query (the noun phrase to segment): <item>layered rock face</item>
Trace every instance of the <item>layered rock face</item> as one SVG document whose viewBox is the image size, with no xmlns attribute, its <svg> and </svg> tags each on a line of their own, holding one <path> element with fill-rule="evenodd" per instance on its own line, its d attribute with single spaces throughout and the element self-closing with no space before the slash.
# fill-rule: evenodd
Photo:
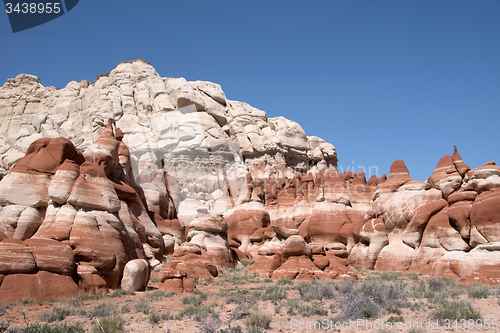
<svg viewBox="0 0 500 333">
<path fill-rule="evenodd" d="M 5 175 L 0 183 L 0 300 L 30 297 L 65 297 L 82 291 L 95 292 L 109 288 L 139 289 L 145 286 L 151 272 L 167 254 L 173 259 L 155 273 L 161 282 L 160 288 L 180 292 L 194 290 L 193 280 L 214 278 L 243 259 L 252 258 L 255 263 L 249 267 L 274 279 L 354 279 L 358 277 L 348 268 L 407 271 L 449 276 L 463 280 L 499 283 L 500 168 L 493 161 L 471 171 L 456 151 L 442 158 L 426 182 L 413 181 L 403 161 L 394 161 L 388 177 L 373 176 L 367 181 L 364 173 L 338 172 L 335 147 L 320 138 L 306 135 L 300 125 L 283 117 L 267 118 L 266 113 L 247 104 L 228 100 L 218 84 L 160 77 L 149 63 L 141 60 L 120 64 L 110 73 L 98 77 L 94 83 L 72 81 L 63 89 L 43 86 L 37 77 L 23 74 L 8 80 L 0 90 L 0 169 Z M 21 288 L 17 281 L 43 286 L 49 283 L 63 283 L 64 291 L 41 287 Z"/>
</svg>

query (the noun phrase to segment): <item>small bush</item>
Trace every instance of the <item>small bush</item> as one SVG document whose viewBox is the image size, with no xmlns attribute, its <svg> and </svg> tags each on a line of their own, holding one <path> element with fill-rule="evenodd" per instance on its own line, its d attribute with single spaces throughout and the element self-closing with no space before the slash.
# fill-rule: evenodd
<svg viewBox="0 0 500 333">
<path fill-rule="evenodd" d="M 260 292 L 254 292 L 250 293 L 249 290 L 245 289 L 239 290 L 241 289 L 237 289 L 234 293 L 229 294 L 223 293 L 221 293 L 221 296 L 225 296 L 226 298 L 226 303 L 229 304 L 233 303 L 234 304 L 239 304 L 251 302 L 255 302 L 263 297 Z"/>
<path fill-rule="evenodd" d="M 130 290 L 115 289 L 113 293 L 108 297 L 120 297 L 126 295 L 135 295 L 135 292 Z"/>
<path fill-rule="evenodd" d="M 30 326 L 22 329 L 18 328 L 9 329 L 5 332 L 14 333 L 83 333 L 86 331 L 82 327 L 81 322 L 76 323 L 71 325 L 66 324 L 49 326 L 48 324 L 41 325 L 39 324 L 30 325 Z"/>
<path fill-rule="evenodd" d="M 202 306 L 193 306 L 187 307 L 178 313 L 178 314 L 175 319 L 179 320 L 183 318 L 184 317 L 190 317 L 196 321 L 201 321 L 202 319 L 206 319 L 210 317 L 214 318 L 218 318 L 219 316 L 218 314 L 212 307 L 204 305 L 200 305 Z"/>
<path fill-rule="evenodd" d="M 198 293 L 198 295 L 194 295 L 186 297 L 185 296 L 182 300 L 182 303 L 186 305 L 187 304 L 195 306 L 198 306 L 202 304 L 202 303 L 207 297 L 206 295 L 202 293 Z"/>
<path fill-rule="evenodd" d="M 288 288 L 286 287 L 276 286 L 272 286 L 268 288 L 267 288 L 265 293 L 262 296 L 262 300 L 278 301 L 279 300 L 286 299 L 287 295 Z"/>
<path fill-rule="evenodd" d="M 256 303 L 241 303 L 234 309 L 231 315 L 231 319 L 233 320 L 237 320 L 248 316 L 252 313 L 257 310 L 257 306 Z"/>
<path fill-rule="evenodd" d="M 386 321 L 389 322 L 393 323 L 396 322 L 404 322 L 404 318 L 401 316 L 392 316 Z"/>
<path fill-rule="evenodd" d="M 232 327 L 230 326 L 227 330 L 221 329 L 219 333 L 242 333 L 242 328 L 240 326 L 236 326 Z"/>
<path fill-rule="evenodd" d="M 153 290 L 155 291 L 149 291 L 145 293 L 144 298 L 153 299 L 161 299 L 166 297 L 170 297 L 174 295 L 175 295 L 175 293 L 171 291 L 157 290 Z"/>
<path fill-rule="evenodd" d="M 446 319 L 452 320 L 459 319 L 457 320 L 464 319 L 475 319 L 473 320 L 481 319 L 481 315 L 479 311 L 475 310 L 471 303 L 467 301 L 457 301 L 449 302 L 443 299 L 436 307 L 432 312 L 432 318 L 442 321 Z"/>
<path fill-rule="evenodd" d="M 216 333 L 221 325 L 221 320 L 218 318 L 211 317 L 204 319 L 200 320 L 200 332 L 203 333 Z"/>
<path fill-rule="evenodd" d="M 4 321 L 0 322 L 0 333 L 2 333 L 8 330 L 9 326 L 10 326 L 9 322 L 2 322 Z"/>
<path fill-rule="evenodd" d="M 340 318 L 345 319 L 359 319 L 376 318 L 382 310 L 380 306 L 371 299 L 365 295 L 360 296 L 350 299 L 346 299 L 344 306 L 340 314 Z"/>
<path fill-rule="evenodd" d="M 491 293 L 491 288 L 482 284 L 472 284 L 467 286 L 467 290 L 468 296 L 469 298 L 478 299 L 487 299 L 488 297 Z"/>
<path fill-rule="evenodd" d="M 135 308 L 137 312 L 140 312 L 147 315 L 148 314 L 149 314 L 151 310 L 150 303 L 151 301 L 145 298 L 142 298 L 135 303 Z"/>
<path fill-rule="evenodd" d="M 300 282 L 296 284 L 296 288 L 299 292 L 301 297 L 304 301 L 318 300 L 329 299 L 334 299 L 334 284 L 329 281 L 316 281 L 316 280 L 309 283 L 305 282 Z"/>
<path fill-rule="evenodd" d="M 55 306 L 51 308 L 51 310 L 43 314 L 39 317 L 39 320 L 51 323 L 51 322 L 64 320 L 66 317 L 71 315 L 74 313 L 73 309 L 68 306 L 61 305 L 59 306 Z"/>
<path fill-rule="evenodd" d="M 114 314 L 102 317 L 101 319 L 96 318 L 93 324 L 93 333 L 114 333 L 118 332 L 122 330 L 125 323 L 124 319 L 118 314 L 114 312 Z"/>
<path fill-rule="evenodd" d="M 397 280 L 401 278 L 402 274 L 398 272 L 387 271 L 383 271 L 378 274 L 378 279 L 380 279 L 384 281 L 392 281 Z"/>
<path fill-rule="evenodd" d="M 87 317 L 92 318 L 102 317 L 106 317 L 111 316 L 111 315 L 117 313 L 115 304 L 111 303 L 104 303 L 104 302 L 97 305 L 93 308 L 87 313 Z"/>
<path fill-rule="evenodd" d="M 285 279 L 281 279 L 277 281 L 276 280 L 276 285 L 281 286 L 288 285 L 292 284 L 292 281 Z"/>
<path fill-rule="evenodd" d="M 223 273 L 223 277 L 226 282 L 234 283 L 238 283 L 255 282 L 256 278 L 259 276 L 258 272 L 250 272 L 245 266 L 241 265 L 238 265 L 233 269 L 222 268 Z"/>
<path fill-rule="evenodd" d="M 103 300 L 109 297 L 106 293 L 102 292 L 101 293 L 93 294 L 84 294 L 78 297 L 75 297 L 70 299 L 70 303 L 77 304 L 81 304 L 81 301 L 94 300 Z"/>
<path fill-rule="evenodd" d="M 255 263 L 255 260 L 252 258 L 245 258 L 241 260 L 241 264 L 245 266 L 246 267 L 251 265 Z"/>
<path fill-rule="evenodd" d="M 336 287 L 342 297 L 343 296 L 350 294 L 353 291 L 354 287 L 354 282 L 351 280 L 341 281 Z"/>
<path fill-rule="evenodd" d="M 272 319 L 270 315 L 265 314 L 257 310 L 248 316 L 244 321 L 246 326 L 249 331 L 258 331 L 262 329 L 267 329 L 271 326 L 270 325 Z"/>
<path fill-rule="evenodd" d="M 317 302 L 314 302 L 310 304 L 302 304 L 297 307 L 297 310 L 298 314 L 304 317 L 308 317 L 316 315 L 320 316 L 324 316 L 328 314 L 328 310 L 327 310 L 323 307 L 321 303 Z"/>
</svg>

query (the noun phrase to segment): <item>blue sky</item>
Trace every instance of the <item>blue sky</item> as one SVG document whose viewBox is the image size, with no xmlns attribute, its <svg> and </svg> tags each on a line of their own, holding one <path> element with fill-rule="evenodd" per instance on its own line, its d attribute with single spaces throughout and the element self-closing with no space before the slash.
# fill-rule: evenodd
<svg viewBox="0 0 500 333">
<path fill-rule="evenodd" d="M 457 146 L 465 162 L 472 167 L 480 166 L 489 160 L 500 161 L 500 1 L 341 1 L 327 0 L 305 1 L 134 1 L 130 0 L 112 1 L 82 0 L 73 10 L 57 19 L 29 30 L 12 34 L 6 14 L 0 14 L 0 84 L 20 73 L 38 75 L 45 86 L 63 87 L 72 79 L 93 81 L 98 75 L 110 72 L 119 62 L 142 58 L 150 62 L 162 77 L 184 77 L 189 80 L 205 80 L 219 83 L 229 99 L 243 101 L 267 112 L 269 117 L 284 116 L 300 123 L 308 135 L 316 135 L 336 145 L 340 170 L 376 167 L 379 174 L 388 173 L 391 163 L 398 158 L 405 161 L 413 179 L 426 180 L 442 156 L 453 153 L 453 144 Z"/>
</svg>

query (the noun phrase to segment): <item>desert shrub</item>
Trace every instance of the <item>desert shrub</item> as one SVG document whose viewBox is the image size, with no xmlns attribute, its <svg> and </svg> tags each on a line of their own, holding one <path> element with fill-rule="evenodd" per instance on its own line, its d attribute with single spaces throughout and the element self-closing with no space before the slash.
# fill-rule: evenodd
<svg viewBox="0 0 500 333">
<path fill-rule="evenodd" d="M 405 284 L 401 281 L 391 281 L 384 283 L 368 282 L 360 283 L 357 290 L 380 306 L 388 312 L 390 313 L 401 314 L 401 308 L 411 306 L 407 301 L 407 292 Z"/>
<path fill-rule="evenodd" d="M 324 306 L 319 302 L 305 303 L 298 300 L 289 300 L 287 303 L 288 308 L 287 313 L 289 315 L 300 315 L 305 317 L 309 317 L 315 315 L 323 316 L 328 314 L 328 310 L 324 308 Z"/>
<path fill-rule="evenodd" d="M 150 305 L 151 301 L 149 299 L 143 298 L 135 302 L 135 309 L 136 311 L 147 315 L 148 314 L 149 314 L 151 310 L 151 306 Z"/>
<path fill-rule="evenodd" d="M 197 306 L 201 305 L 202 303 L 207 297 L 206 295 L 200 292 L 197 292 L 199 293 L 186 297 L 185 296 L 182 300 L 182 303 L 186 305 L 190 305 Z"/>
<path fill-rule="evenodd" d="M 179 312 L 175 318 L 175 319 L 179 320 L 185 317 L 189 317 L 199 322 L 203 319 L 206 319 L 210 317 L 213 318 L 219 318 L 219 314 L 213 309 L 213 307 L 205 305 L 202 305 L 198 306 L 190 306 L 185 308 L 181 311 Z"/>
<path fill-rule="evenodd" d="M 402 276 L 402 274 L 398 272 L 386 271 L 382 271 L 377 274 L 377 279 L 385 281 L 394 281 L 400 279 Z"/>
<path fill-rule="evenodd" d="M 122 330 L 125 322 L 121 315 L 117 313 L 113 313 L 113 314 L 105 316 L 101 318 L 96 318 L 93 324 L 93 333 L 114 333 L 118 332 Z"/>
<path fill-rule="evenodd" d="M 412 290 L 412 294 L 417 298 L 421 298 L 425 297 L 429 302 L 433 303 L 438 302 L 444 299 L 453 298 L 458 298 L 462 294 L 464 290 L 461 286 L 456 285 L 455 281 L 451 279 L 439 277 L 434 277 L 420 282 L 413 286 Z"/>
<path fill-rule="evenodd" d="M 490 294 L 492 293 L 491 288 L 485 285 L 481 284 L 471 284 L 466 287 L 468 295 L 469 298 L 478 299 L 487 299 Z"/>
<path fill-rule="evenodd" d="M 288 285 L 292 284 L 292 281 L 285 279 L 280 279 L 275 282 L 275 284 L 279 286 Z"/>
<path fill-rule="evenodd" d="M 223 277 L 226 282 L 234 283 L 238 283 L 255 282 L 256 278 L 259 276 L 258 272 L 250 272 L 245 266 L 241 265 L 237 265 L 234 269 L 223 268 Z"/>
<path fill-rule="evenodd" d="M 334 285 L 332 282 L 324 280 L 320 281 L 315 280 L 309 283 L 305 282 L 300 282 L 296 284 L 295 288 L 299 291 L 301 298 L 305 301 L 315 300 L 332 299 L 334 298 Z"/>
<path fill-rule="evenodd" d="M 126 295 L 135 295 L 135 292 L 130 290 L 115 289 L 113 293 L 114 294 L 109 295 L 109 297 L 120 297 Z"/>
<path fill-rule="evenodd" d="M 398 316 L 392 316 L 386 320 L 388 321 L 386 322 L 392 322 L 390 323 L 399 322 L 404 322 L 404 318 L 400 315 Z"/>
<path fill-rule="evenodd" d="M 49 311 L 43 314 L 39 317 L 39 320 L 51 323 L 51 322 L 64 320 L 67 316 L 76 315 L 80 315 L 86 313 L 82 310 L 79 310 L 76 308 L 68 305 L 62 304 L 57 306 L 52 307 Z"/>
<path fill-rule="evenodd" d="M 70 303 L 80 305 L 81 303 L 81 301 L 86 301 L 91 300 L 89 301 L 99 300 L 103 300 L 109 297 L 106 293 L 102 292 L 101 293 L 93 294 L 89 294 L 87 293 L 80 296 L 76 297 L 70 299 Z"/>
<path fill-rule="evenodd" d="M 241 260 L 241 264 L 245 266 L 246 267 L 251 265 L 255 263 L 255 260 L 252 258 L 245 258 Z"/>
<path fill-rule="evenodd" d="M 252 313 L 257 310 L 257 304 L 252 302 L 253 303 L 242 303 L 237 306 L 233 311 L 231 315 L 231 320 L 236 320 L 247 317 L 248 316 Z"/>
<path fill-rule="evenodd" d="M 370 298 L 363 294 L 356 297 L 344 299 L 344 305 L 341 311 L 340 316 L 341 319 L 365 319 L 374 318 L 378 317 L 379 313 L 381 312 L 382 308 Z"/>
<path fill-rule="evenodd" d="M 306 317 L 309 317 L 315 315 L 323 316 L 328 314 L 328 310 L 325 309 L 321 303 L 317 302 L 313 302 L 310 304 L 301 304 L 297 307 L 297 311 L 299 315 Z"/>
<path fill-rule="evenodd" d="M 271 326 L 270 325 L 272 319 L 271 316 L 261 312 L 258 310 L 256 310 L 247 317 L 244 322 L 246 326 L 249 331 L 259 331 L 262 329 L 267 329 Z"/>
<path fill-rule="evenodd" d="M 354 287 L 354 282 L 351 280 L 346 280 L 336 284 L 336 288 L 341 296 L 348 294 L 349 294 L 353 291 Z"/>
<path fill-rule="evenodd" d="M 481 319 L 481 313 L 475 309 L 469 301 L 454 301 L 450 302 L 446 300 L 441 300 L 436 306 L 431 315 L 433 319 L 437 319 L 441 321 L 447 319 L 451 320 L 460 319 L 475 319 L 473 320 Z"/>
<path fill-rule="evenodd" d="M 153 299 L 161 299 L 166 297 L 170 297 L 174 295 L 175 295 L 175 293 L 171 291 L 157 290 L 153 290 L 155 291 L 149 291 L 145 293 L 144 298 Z"/>
<path fill-rule="evenodd" d="M 264 300 L 276 301 L 284 299 L 286 299 L 287 295 L 288 288 L 287 287 L 279 286 L 272 286 L 268 288 L 267 288 L 265 293 L 262 295 L 261 299 Z"/>
<path fill-rule="evenodd" d="M 42 325 L 40 324 L 28 325 L 24 328 L 14 328 L 6 330 L 5 332 L 14 333 L 81 333 L 85 332 L 80 322 L 74 323 L 76 324 L 69 325 L 65 323 L 58 325 L 54 325 L 50 326 L 47 324 Z"/>
<path fill-rule="evenodd" d="M 221 321 L 218 317 L 214 318 L 215 317 L 208 317 L 210 318 L 205 318 L 200 320 L 200 332 L 203 333 L 216 333 L 221 325 Z"/>
<path fill-rule="evenodd" d="M 220 333 L 242 333 L 242 328 L 239 326 L 235 326 L 233 327 L 229 326 L 227 330 L 222 329 L 218 332 Z"/>
<path fill-rule="evenodd" d="M 158 313 L 158 312 L 153 311 L 149 314 L 148 318 L 151 324 L 157 324 L 161 321 L 174 319 L 173 318 L 169 311 L 165 312 Z"/>
<path fill-rule="evenodd" d="M 89 318 L 106 317 L 116 313 L 117 312 L 116 307 L 116 305 L 112 303 L 102 302 L 93 307 L 91 310 L 87 312 L 87 317 Z"/>
<path fill-rule="evenodd" d="M 7 310 L 11 308 L 12 304 L 10 303 L 6 303 L 1 305 L 0 306 L 0 316 L 4 314 L 6 311 Z"/>
</svg>

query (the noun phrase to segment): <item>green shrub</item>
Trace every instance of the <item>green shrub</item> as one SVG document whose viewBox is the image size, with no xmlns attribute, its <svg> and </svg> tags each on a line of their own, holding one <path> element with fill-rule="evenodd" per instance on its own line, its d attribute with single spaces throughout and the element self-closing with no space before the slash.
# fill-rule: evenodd
<svg viewBox="0 0 500 333">
<path fill-rule="evenodd" d="M 459 319 L 472 319 L 476 320 L 482 318 L 480 312 L 475 309 L 470 302 L 466 301 L 456 301 L 448 302 L 447 300 L 443 300 L 439 302 L 431 314 L 433 319 L 437 319 L 441 321 L 447 319 L 452 320 Z"/>
<path fill-rule="evenodd" d="M 327 315 L 329 311 L 325 309 L 321 303 L 317 302 L 313 302 L 310 304 L 301 304 L 297 307 L 297 311 L 299 315 L 306 317 L 309 317 L 314 315 L 323 316 Z"/>
<path fill-rule="evenodd" d="M 191 296 L 185 297 L 182 299 L 182 303 L 186 305 L 187 304 L 195 306 L 198 306 L 202 304 L 202 303 L 207 297 L 206 295 L 200 292 L 198 292 L 197 296 L 196 294 Z"/>
<path fill-rule="evenodd" d="M 218 332 L 221 333 L 242 333 L 242 328 L 239 326 L 233 326 L 235 327 L 228 326 L 230 327 L 226 330 L 222 329 Z"/>
<path fill-rule="evenodd" d="M 257 310 L 249 315 L 244 321 L 246 326 L 249 331 L 259 331 L 262 329 L 267 329 L 271 326 L 270 325 L 272 319 L 270 315 L 265 314 Z"/>
<path fill-rule="evenodd" d="M 58 306 L 55 306 L 51 308 L 51 310 L 43 314 L 39 317 L 39 320 L 51 323 L 51 322 L 64 320 L 66 317 L 74 314 L 78 312 L 73 308 L 69 306 L 61 305 Z M 82 311 L 78 311 L 79 315 L 80 314 L 84 313 Z"/>
<path fill-rule="evenodd" d="M 120 289 L 115 289 L 114 292 L 108 297 L 120 297 L 126 295 L 135 295 L 135 292 L 130 290 L 123 290 L 119 288 Z"/>
<path fill-rule="evenodd" d="M 42 325 L 38 324 L 30 325 L 24 328 L 18 328 L 8 329 L 8 325 L 0 327 L 0 332 L 19 333 L 83 333 L 86 331 L 82 328 L 82 324 L 78 321 L 77 323 L 70 325 L 65 323 L 60 325 L 54 325 L 50 326 L 47 324 Z"/>
<path fill-rule="evenodd" d="M 200 322 L 200 333 L 216 333 L 221 325 L 221 321 L 217 316 L 216 318 L 212 317 L 207 317 L 209 318 L 201 319 Z"/>
<path fill-rule="evenodd" d="M 404 318 L 400 315 L 398 316 L 392 316 L 386 321 L 389 322 L 393 323 L 396 322 L 404 322 Z"/>
<path fill-rule="evenodd" d="M 341 282 L 336 285 L 336 289 L 338 290 L 341 295 L 342 296 L 346 296 L 344 295 L 349 294 L 353 291 L 354 287 L 354 282 L 351 280 L 347 280 Z"/>
<path fill-rule="evenodd" d="M 402 276 L 402 274 L 398 272 L 386 271 L 382 271 L 378 273 L 377 279 L 380 279 L 384 281 L 392 281 L 400 279 Z"/>
<path fill-rule="evenodd" d="M 226 282 L 235 283 L 240 283 L 238 284 L 249 282 L 256 282 L 256 278 L 259 276 L 258 272 L 250 272 L 245 266 L 241 265 L 237 265 L 234 269 L 222 268 L 223 273 L 223 277 Z"/>
<path fill-rule="evenodd" d="M 255 263 L 255 260 L 252 258 L 245 258 L 241 260 L 241 264 L 245 266 L 246 267 L 251 265 Z"/>
<path fill-rule="evenodd" d="M 101 318 L 96 318 L 93 324 L 93 333 L 114 333 L 118 332 L 122 330 L 125 323 L 124 319 L 119 314 L 115 313 Z"/>
<path fill-rule="evenodd" d="M 267 300 L 276 301 L 284 299 L 286 299 L 287 295 L 288 288 L 287 287 L 277 286 L 272 286 L 268 288 L 267 288 L 265 293 L 262 296 L 262 300 Z"/>
<path fill-rule="evenodd" d="M 257 304 L 253 302 L 249 303 L 250 302 L 245 302 L 240 304 L 235 308 L 231 314 L 231 320 L 238 320 L 242 318 L 244 318 L 248 316 L 252 313 L 257 310 Z"/>
<path fill-rule="evenodd" d="M 296 284 L 295 288 L 299 291 L 301 298 L 305 301 L 315 300 L 332 299 L 334 298 L 334 294 L 335 286 L 332 282 L 324 280 L 320 282 L 316 280 L 308 283 L 306 282 L 300 282 Z"/>
<path fill-rule="evenodd" d="M 175 293 L 171 291 L 157 290 L 153 290 L 155 291 L 149 291 L 145 293 L 144 298 L 153 299 L 161 299 L 166 297 L 170 297 L 174 295 L 175 295 Z"/>
<path fill-rule="evenodd" d="M 491 288 L 482 284 L 472 284 L 467 286 L 467 290 L 468 296 L 469 298 L 478 299 L 487 299 L 490 294 L 492 293 Z"/>
<path fill-rule="evenodd" d="M 151 309 L 150 305 L 151 301 L 149 299 L 143 298 L 142 298 L 135 303 L 135 308 L 137 312 L 140 312 L 147 315 L 148 314 L 150 313 Z"/>
<path fill-rule="evenodd" d="M 116 307 L 116 305 L 112 303 L 103 302 L 98 304 L 92 308 L 88 313 L 87 311 L 87 317 L 91 318 L 104 317 L 108 317 L 117 312 Z"/>
<path fill-rule="evenodd" d="M 189 317 L 199 322 L 203 319 L 206 319 L 210 317 L 214 318 L 218 318 L 219 316 L 217 312 L 210 306 L 205 305 L 202 305 L 198 306 L 191 306 L 187 307 L 178 313 L 175 319 L 179 320 L 185 317 Z"/>
<path fill-rule="evenodd" d="M 94 300 L 103 300 L 109 297 L 106 293 L 102 292 L 101 293 L 93 294 L 84 294 L 78 297 L 75 297 L 70 299 L 70 303 L 77 304 L 81 304 L 81 301 Z"/>
<path fill-rule="evenodd" d="M 377 318 L 382 309 L 380 306 L 371 299 L 365 295 L 359 295 L 359 296 L 344 300 L 344 305 L 339 317 L 342 319 L 356 319 Z"/>
</svg>

